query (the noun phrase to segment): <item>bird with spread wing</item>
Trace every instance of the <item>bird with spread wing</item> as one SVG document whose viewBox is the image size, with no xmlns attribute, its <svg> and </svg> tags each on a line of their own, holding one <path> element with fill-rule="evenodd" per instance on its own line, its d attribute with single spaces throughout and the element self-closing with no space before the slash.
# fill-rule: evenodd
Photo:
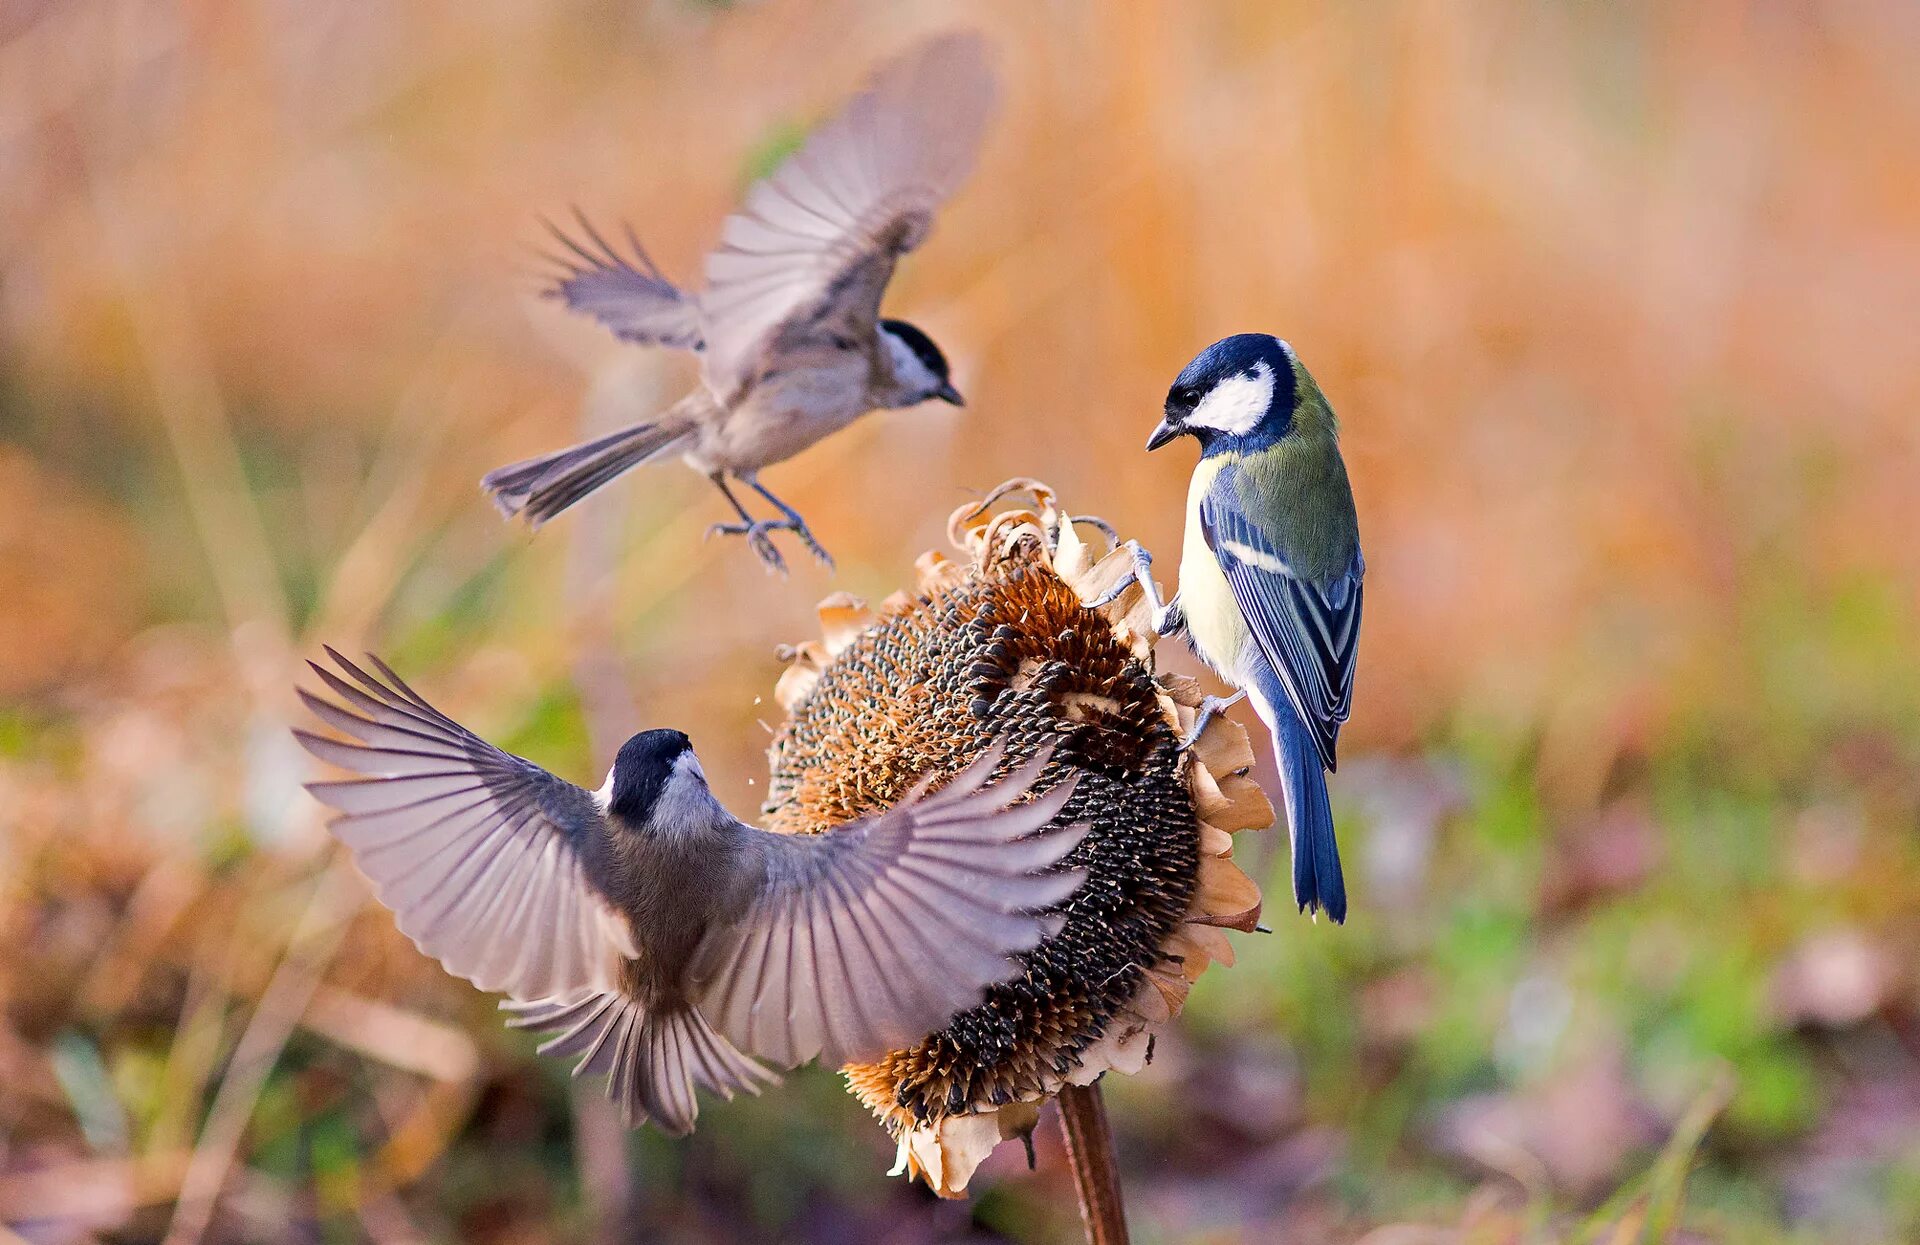
<svg viewBox="0 0 1920 1245">
<path fill-rule="evenodd" d="M 697 1115 L 696 1086 L 729 1098 L 778 1079 L 759 1059 L 787 1067 L 817 1058 L 832 1067 L 912 1045 L 1022 971 L 1017 957 L 1059 930 L 1061 917 L 1049 912 L 1076 893 L 1086 875 L 1061 863 L 1085 834 L 1084 826 L 1056 824 L 1074 791 L 1072 778 L 1038 791 L 1048 751 L 990 783 L 1005 751 L 996 744 L 936 790 L 927 782 L 879 813 L 811 835 L 783 835 L 746 825 L 717 802 L 685 733 L 656 728 L 627 740 L 600 790 L 588 791 L 487 743 L 433 707 L 376 658 L 371 672 L 328 649 L 336 668 L 311 666 L 334 700 L 301 689 L 304 704 L 347 739 L 296 730 L 310 753 L 363 777 L 311 783 L 308 790 L 339 814 L 331 824 L 405 934 L 454 974 L 507 997 L 513 1025 L 552 1034 L 540 1052 L 580 1057 L 575 1073 L 602 1074 L 629 1124 L 649 1120 L 673 1135 L 690 1131 Z"/>
<path fill-rule="evenodd" d="M 501 510 L 538 526 L 637 464 L 676 455 L 715 483 L 737 517 L 708 531 L 741 535 L 769 570 L 785 571 L 770 533 L 789 530 L 828 567 L 832 561 L 799 513 L 765 487 L 758 475 L 876 409 L 901 409 L 936 398 L 960 406 L 946 357 L 925 331 L 901 320 L 880 317 L 880 303 L 899 259 L 926 241 L 935 212 L 969 174 L 993 109 L 997 88 L 986 43 L 977 33 L 950 33 L 921 43 L 881 67 L 868 86 L 747 195 L 705 262 L 705 287 L 693 292 L 669 282 L 629 231 L 624 252 L 581 217 L 578 237 L 554 231 L 566 251 L 550 294 L 632 343 L 693 351 L 701 358 L 700 382 L 660 416 L 576 446 L 497 469 L 482 482 Z M 754 518 L 730 483 L 744 484 L 778 512 L 774 518 Z"/>
</svg>

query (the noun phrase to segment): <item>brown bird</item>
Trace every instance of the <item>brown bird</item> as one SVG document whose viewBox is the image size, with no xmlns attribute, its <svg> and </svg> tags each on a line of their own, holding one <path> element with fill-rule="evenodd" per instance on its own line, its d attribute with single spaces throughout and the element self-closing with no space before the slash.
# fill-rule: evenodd
<svg viewBox="0 0 1920 1245">
<path fill-rule="evenodd" d="M 742 535 L 771 571 L 786 568 L 767 533 L 790 530 L 825 564 L 832 562 L 798 513 L 759 482 L 759 470 L 792 457 L 872 410 L 907 408 L 935 398 L 960 406 L 945 356 L 926 333 L 905 321 L 880 318 L 880 303 L 899 258 L 925 242 L 936 210 L 970 172 L 997 90 L 984 39 L 976 34 L 955 33 L 928 40 L 882 67 L 867 87 L 746 197 L 705 262 L 706 288 L 691 293 L 666 280 L 630 232 L 625 257 L 581 218 L 581 238 L 554 233 L 571 254 L 549 295 L 596 319 L 625 341 L 695 351 L 701 356 L 701 384 L 659 417 L 580 445 L 498 469 L 481 482 L 505 515 L 523 515 L 536 527 L 635 465 L 677 454 L 721 491 L 739 519 L 708 531 Z M 780 513 L 775 519 L 755 519 L 734 494 L 728 478 L 744 483 Z"/>
<path fill-rule="evenodd" d="M 989 786 L 1004 751 L 998 744 L 935 792 L 926 783 L 888 810 L 816 835 L 779 835 L 744 824 L 716 801 L 685 733 L 651 729 L 626 741 L 600 790 L 589 792 L 488 744 L 435 709 L 374 657 L 376 677 L 328 648 L 341 673 L 308 663 L 346 707 L 300 689 L 305 704 L 355 743 L 295 730 L 316 757 L 370 777 L 308 784 L 314 796 L 340 813 L 331 824 L 409 938 L 453 973 L 508 998 L 512 1025 L 555 1034 L 540 1052 L 580 1056 L 575 1072 L 609 1075 L 608 1092 L 631 1125 L 648 1119 L 675 1136 L 693 1128 L 697 1085 L 728 1098 L 778 1080 L 755 1056 L 789 1067 L 817 1057 L 832 1067 L 912 1044 L 981 1000 L 987 987 L 1020 974 L 1016 956 L 1058 931 L 1060 918 L 1043 913 L 1075 893 L 1085 874 L 1059 865 L 1086 832 L 1082 826 L 1042 830 L 1063 810 L 1075 784 L 1069 780 L 1024 803 L 1048 758 L 1043 754 Z"/>
</svg>

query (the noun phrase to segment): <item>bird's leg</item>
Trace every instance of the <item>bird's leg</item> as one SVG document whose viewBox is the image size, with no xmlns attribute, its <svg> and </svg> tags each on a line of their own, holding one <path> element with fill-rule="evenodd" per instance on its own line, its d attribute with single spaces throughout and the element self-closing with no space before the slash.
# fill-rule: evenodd
<svg viewBox="0 0 1920 1245">
<path fill-rule="evenodd" d="M 1217 697 L 1210 694 L 1206 695 L 1198 709 L 1194 725 L 1179 745 L 1181 752 L 1191 748 L 1213 719 L 1245 698 L 1248 693 L 1243 689 L 1226 698 Z"/>
<path fill-rule="evenodd" d="M 729 487 L 722 473 L 714 472 L 708 476 L 738 514 L 740 523 L 717 523 L 710 526 L 706 533 L 707 539 L 716 534 L 744 535 L 749 546 L 770 572 L 787 573 L 785 561 L 767 534 L 771 528 L 786 526 L 782 521 L 757 520 L 748 512 Z"/>
<path fill-rule="evenodd" d="M 771 492 L 757 480 L 757 473 L 737 473 L 740 480 L 747 484 L 781 512 L 785 518 L 770 525 L 792 531 L 815 557 L 830 571 L 835 569 L 834 560 L 812 534 L 802 517 L 794 509 Z"/>
<path fill-rule="evenodd" d="M 739 517 L 740 522 L 736 524 L 717 523 L 710 526 L 707 532 L 709 538 L 714 534 L 744 534 L 751 530 L 756 521 L 751 513 L 747 511 L 728 485 L 722 472 L 713 472 L 708 477 L 720 491 Z"/>
<path fill-rule="evenodd" d="M 1139 585 L 1152 612 L 1152 625 L 1156 634 L 1162 637 L 1173 636 L 1186 628 L 1177 592 L 1172 602 L 1162 600 L 1152 578 L 1152 555 L 1134 540 L 1129 540 L 1122 546 L 1130 552 L 1132 559 L 1131 574 L 1123 578 L 1097 600 L 1088 603 L 1088 608 L 1099 608 L 1116 599 L 1135 583 Z"/>
</svg>

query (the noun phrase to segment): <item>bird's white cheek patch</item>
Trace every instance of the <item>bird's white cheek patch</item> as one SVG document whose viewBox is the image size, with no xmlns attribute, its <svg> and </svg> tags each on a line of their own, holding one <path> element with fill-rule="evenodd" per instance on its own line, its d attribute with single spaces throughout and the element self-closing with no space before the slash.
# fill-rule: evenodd
<svg viewBox="0 0 1920 1245">
<path fill-rule="evenodd" d="M 610 808 L 614 782 L 614 771 L 610 769 L 603 785 L 597 790 L 590 794 L 604 816 Z"/>
<path fill-rule="evenodd" d="M 940 380 L 919 358 L 906 343 L 891 333 L 883 331 L 880 335 L 888 354 L 888 366 L 896 384 L 904 390 L 916 393 L 930 393 L 939 387 Z"/>
<path fill-rule="evenodd" d="M 1185 423 L 1213 428 L 1231 435 L 1243 434 L 1253 429 L 1265 415 L 1273 399 L 1275 378 L 1272 367 L 1264 361 L 1255 364 L 1251 373 L 1239 373 L 1216 384 L 1197 405 Z"/>
</svg>

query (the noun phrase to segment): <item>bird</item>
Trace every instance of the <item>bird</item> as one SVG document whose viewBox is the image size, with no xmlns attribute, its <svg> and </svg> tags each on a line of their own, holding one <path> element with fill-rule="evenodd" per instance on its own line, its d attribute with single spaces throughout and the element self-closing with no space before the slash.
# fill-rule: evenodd
<svg viewBox="0 0 1920 1245">
<path fill-rule="evenodd" d="M 1151 554 L 1130 540 L 1131 571 L 1096 604 L 1112 600 L 1134 583 L 1141 585 L 1160 635 L 1185 634 L 1198 657 L 1238 692 L 1227 698 L 1206 697 L 1188 743 L 1212 717 L 1247 696 L 1271 735 L 1285 798 L 1293 862 L 1293 896 L 1302 912 L 1324 911 L 1336 923 L 1344 923 L 1348 903 L 1325 777 L 1336 768 L 1336 736 L 1351 712 L 1365 573 L 1353 493 L 1339 446 L 1337 420 L 1322 391 L 1287 342 L 1265 333 L 1228 336 L 1203 350 L 1177 375 L 1146 447 L 1151 452 L 1184 435 L 1197 440 L 1201 454 L 1190 483 L 1178 586 L 1172 602 L 1162 601 L 1151 577 Z"/>
<path fill-rule="evenodd" d="M 935 212 L 968 176 L 995 105 L 997 85 L 986 40 L 963 30 L 928 39 L 882 66 L 864 89 L 747 195 L 704 262 L 705 287 L 694 293 L 668 281 L 629 227 L 625 254 L 576 210 L 577 237 L 549 225 L 560 247 L 558 276 L 546 293 L 631 343 L 692 351 L 700 356 L 700 382 L 659 416 L 585 443 L 494 470 L 481 483 L 505 517 L 521 516 L 536 528 L 635 465 L 677 454 L 721 490 L 738 521 L 713 524 L 706 534 L 740 534 L 771 573 L 787 570 L 768 533 L 788 530 L 830 570 L 833 561 L 798 512 L 763 485 L 758 475 L 877 409 L 904 409 L 932 400 L 963 406 L 945 354 L 926 332 L 905 320 L 879 317 L 880 303 L 899 259 L 927 240 Z M 756 520 L 728 481 L 746 485 L 779 513 Z"/>
<path fill-rule="evenodd" d="M 508 1025 L 553 1035 L 539 1053 L 580 1057 L 574 1074 L 608 1075 L 607 1092 L 631 1127 L 647 1121 L 673 1136 L 690 1132 L 697 1116 L 696 1086 L 729 1099 L 779 1080 L 760 1060 L 790 1067 L 817 1058 L 832 1067 L 911 1045 L 1023 971 L 1014 958 L 1060 930 L 1062 917 L 1048 911 L 1075 894 L 1086 874 L 1060 864 L 1086 832 L 1083 825 L 1053 826 L 1075 789 L 1072 777 L 1034 794 L 1050 755 L 1041 753 L 989 784 L 1006 751 L 997 742 L 937 790 L 924 781 L 885 810 L 814 834 L 778 834 L 744 824 L 716 800 L 686 733 L 658 727 L 626 740 L 599 790 L 588 791 L 487 743 L 436 709 L 375 656 L 371 672 L 327 647 L 333 666 L 307 663 L 337 700 L 298 688 L 313 715 L 348 738 L 295 729 L 309 753 L 362 777 L 309 783 L 308 791 L 338 814 L 329 824 L 407 936 L 451 973 L 507 998 Z"/>
</svg>

